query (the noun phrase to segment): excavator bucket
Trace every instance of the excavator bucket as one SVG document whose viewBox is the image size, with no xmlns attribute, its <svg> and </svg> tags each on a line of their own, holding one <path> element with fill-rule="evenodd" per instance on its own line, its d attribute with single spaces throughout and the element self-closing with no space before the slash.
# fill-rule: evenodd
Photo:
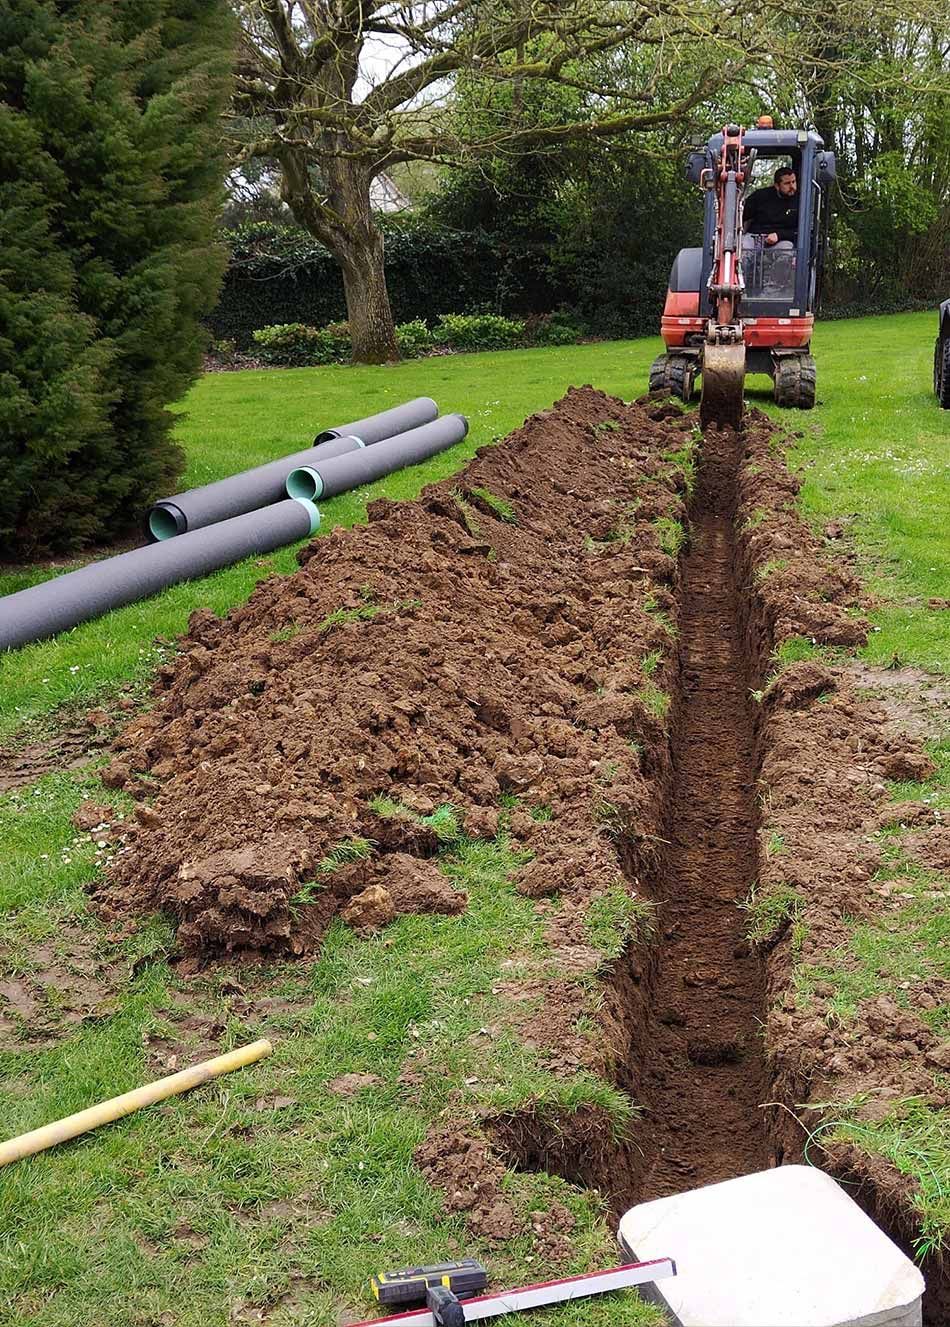
<svg viewBox="0 0 950 1327">
<path fill-rule="evenodd" d="M 706 343 L 703 350 L 700 419 L 701 428 L 710 425 L 721 427 L 727 425 L 737 430 L 741 425 L 743 410 L 743 395 L 745 372 L 745 345 L 740 341 L 733 343 Z"/>
</svg>

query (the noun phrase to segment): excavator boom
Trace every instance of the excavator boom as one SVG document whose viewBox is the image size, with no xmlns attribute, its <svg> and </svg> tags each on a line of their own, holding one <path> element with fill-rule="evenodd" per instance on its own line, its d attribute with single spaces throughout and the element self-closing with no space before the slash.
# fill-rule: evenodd
<svg viewBox="0 0 950 1327">
<path fill-rule="evenodd" d="M 701 425 L 728 426 L 738 430 L 742 422 L 745 372 L 745 347 L 740 312 L 744 284 L 741 267 L 742 196 L 748 175 L 748 163 L 741 126 L 727 126 L 724 131 L 720 159 L 715 169 L 705 172 L 704 187 L 714 191 L 716 204 L 715 252 L 708 288 L 714 314 L 708 319 L 702 357 Z"/>
</svg>

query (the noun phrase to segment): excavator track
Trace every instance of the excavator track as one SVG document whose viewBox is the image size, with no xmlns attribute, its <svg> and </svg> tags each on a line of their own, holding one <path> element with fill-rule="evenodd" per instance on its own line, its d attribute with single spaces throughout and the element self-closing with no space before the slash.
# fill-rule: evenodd
<svg viewBox="0 0 950 1327">
<path fill-rule="evenodd" d="M 727 426 L 737 430 L 741 427 L 743 412 L 743 396 L 745 373 L 745 346 L 741 341 L 732 343 L 707 342 L 703 350 L 700 413 L 700 425 L 704 428 L 710 425 L 717 427 Z"/>
</svg>

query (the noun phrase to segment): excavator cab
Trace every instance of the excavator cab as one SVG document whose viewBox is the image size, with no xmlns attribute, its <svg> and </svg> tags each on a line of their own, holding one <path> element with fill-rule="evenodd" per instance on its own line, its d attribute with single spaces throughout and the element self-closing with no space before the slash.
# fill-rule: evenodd
<svg viewBox="0 0 950 1327">
<path fill-rule="evenodd" d="M 764 116 L 753 129 L 727 126 L 689 154 L 686 177 L 705 191 L 703 245 L 680 251 L 673 263 L 660 329 L 667 349 L 650 368 L 650 390 L 667 392 L 690 401 L 697 376 L 702 380 L 701 423 L 740 425 L 745 374 L 762 373 L 771 376 L 776 404 L 809 410 L 816 401 L 816 369 L 810 346 L 827 244 L 828 196 L 835 174 L 834 156 L 814 129 L 775 129 Z M 795 240 L 768 244 L 764 235 L 748 234 L 743 225 L 745 200 L 759 187 L 770 187 L 774 171 L 783 165 L 794 170 L 797 180 L 798 216 Z"/>
</svg>

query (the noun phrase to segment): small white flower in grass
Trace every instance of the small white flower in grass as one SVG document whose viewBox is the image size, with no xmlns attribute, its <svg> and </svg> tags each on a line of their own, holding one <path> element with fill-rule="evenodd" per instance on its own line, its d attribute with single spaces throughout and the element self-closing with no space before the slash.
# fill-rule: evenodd
<svg viewBox="0 0 950 1327">
<path fill-rule="evenodd" d="M 74 665 L 69 667 L 70 674 L 75 674 L 80 670 L 78 665 Z"/>
</svg>

